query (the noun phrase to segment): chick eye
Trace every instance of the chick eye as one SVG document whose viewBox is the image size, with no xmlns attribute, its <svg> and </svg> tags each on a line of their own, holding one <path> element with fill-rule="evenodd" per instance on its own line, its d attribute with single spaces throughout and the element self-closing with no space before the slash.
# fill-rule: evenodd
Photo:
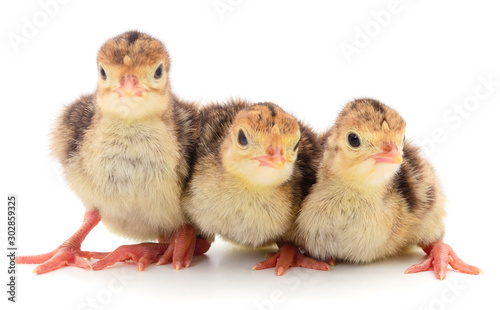
<svg viewBox="0 0 500 310">
<path fill-rule="evenodd" d="M 155 72 L 154 77 L 156 79 L 160 79 L 162 77 L 163 71 L 163 64 L 160 64 L 157 68 Z"/>
<path fill-rule="evenodd" d="M 293 151 L 296 151 L 298 149 L 300 140 L 299 140 L 293 149 Z"/>
<path fill-rule="evenodd" d="M 248 141 L 243 131 L 241 129 L 238 134 L 238 141 L 240 145 L 245 146 L 248 144 Z"/>
<path fill-rule="evenodd" d="M 100 75 L 102 80 L 106 80 L 107 78 L 106 72 L 105 71 L 101 65 L 100 67 Z"/>
<path fill-rule="evenodd" d="M 350 133 L 348 136 L 348 141 L 351 146 L 355 148 L 359 147 L 361 144 L 361 142 L 357 134 L 353 133 Z"/>
</svg>

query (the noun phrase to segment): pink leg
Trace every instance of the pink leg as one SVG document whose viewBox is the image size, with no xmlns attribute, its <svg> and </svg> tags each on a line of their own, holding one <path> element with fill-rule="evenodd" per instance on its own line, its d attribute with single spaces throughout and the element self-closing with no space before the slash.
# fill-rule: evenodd
<svg viewBox="0 0 500 310">
<path fill-rule="evenodd" d="M 445 244 L 440 240 L 435 243 L 428 246 L 424 246 L 422 247 L 428 255 L 426 259 L 420 263 L 412 266 L 407 269 L 404 273 L 415 273 L 425 271 L 434 271 L 436 278 L 443 280 L 445 277 L 448 264 L 450 264 L 452 268 L 458 271 L 469 274 L 477 275 L 482 272 L 478 267 L 472 266 L 467 264 L 460 259 L 449 245 Z"/>
<path fill-rule="evenodd" d="M 317 261 L 311 258 L 304 256 L 298 249 L 298 248 L 290 244 L 283 244 L 279 249 L 277 253 L 271 253 L 265 261 L 256 264 L 252 269 L 255 270 L 260 270 L 275 267 L 275 271 L 276 275 L 281 276 L 287 271 L 289 267 L 302 267 L 311 269 L 322 270 L 330 270 L 330 266 L 326 263 Z"/>
<path fill-rule="evenodd" d="M 21 256 L 16 259 L 16 262 L 20 264 L 41 264 L 35 268 L 33 272 L 37 274 L 41 274 L 55 270 L 65 266 L 75 266 L 89 270 L 91 267 L 90 263 L 83 258 L 89 258 L 87 255 L 88 252 L 82 252 L 80 249 L 83 241 L 91 230 L 100 222 L 100 216 L 98 210 L 92 210 L 85 213 L 83 223 L 79 230 L 61 245 L 53 251 L 45 254 L 30 256 Z"/>
</svg>

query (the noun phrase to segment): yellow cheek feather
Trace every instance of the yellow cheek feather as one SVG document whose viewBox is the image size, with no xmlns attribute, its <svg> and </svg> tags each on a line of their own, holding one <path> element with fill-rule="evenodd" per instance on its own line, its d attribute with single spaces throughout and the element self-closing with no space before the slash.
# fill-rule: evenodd
<svg viewBox="0 0 500 310">
<path fill-rule="evenodd" d="M 289 179 L 293 171 L 294 162 L 286 162 L 281 170 L 266 166 L 261 166 L 258 160 L 251 159 L 254 157 L 252 151 L 242 152 L 238 146 L 231 143 L 230 139 L 227 139 L 223 144 L 221 148 L 223 165 L 226 171 L 231 174 L 250 184 L 257 186 L 274 186 L 279 185 Z"/>
<path fill-rule="evenodd" d="M 394 164 L 377 164 L 374 159 L 360 157 L 356 159 L 352 159 L 341 156 L 336 156 L 333 161 L 333 170 L 336 174 L 332 177 L 341 177 L 343 181 L 357 188 L 363 192 L 370 192 L 386 185 L 391 179 L 400 167 L 400 165 Z"/>
</svg>

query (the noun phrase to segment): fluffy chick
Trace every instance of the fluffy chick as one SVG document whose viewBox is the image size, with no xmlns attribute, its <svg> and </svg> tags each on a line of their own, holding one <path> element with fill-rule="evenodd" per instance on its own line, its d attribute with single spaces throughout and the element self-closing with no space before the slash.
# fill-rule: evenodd
<svg viewBox="0 0 500 310">
<path fill-rule="evenodd" d="M 39 274 L 68 265 L 72 265 L 88 269 L 92 266 L 85 259 L 91 256 L 105 258 L 93 265 L 94 269 L 101 269 L 118 261 L 130 258 L 136 262 L 140 271 L 150 263 L 159 260 L 170 245 L 169 253 L 174 255 L 174 263 L 177 270 L 183 259 L 185 266 L 189 265 L 194 249 L 195 236 L 193 228 L 186 225 L 185 217 L 180 207 L 180 198 L 189 176 L 194 157 L 194 147 L 197 141 L 198 126 L 197 107 L 181 101 L 171 93 L 168 74 L 170 62 L 168 53 L 162 43 L 149 35 L 131 30 L 109 40 L 100 49 L 97 59 L 98 84 L 96 92 L 81 97 L 63 110 L 52 133 L 52 148 L 54 156 L 61 162 L 69 185 L 81 199 L 87 211 L 82 227 L 67 241 L 54 251 L 43 255 L 19 258 L 18 263 L 42 263 L 33 271 Z M 138 240 L 149 240 L 158 238 L 170 244 L 143 244 L 121 247 L 108 256 L 102 253 L 91 253 L 79 251 L 85 237 L 100 220 L 114 233 Z"/>
<path fill-rule="evenodd" d="M 437 277 L 443 280 L 448 262 L 454 268 L 462 272 L 478 274 L 480 270 L 461 261 L 449 246 L 441 242 L 444 235 L 444 199 L 441 187 L 431 166 L 419 153 L 419 149 L 405 141 L 405 121 L 395 110 L 375 100 L 369 99 L 360 99 L 347 104 L 340 114 L 334 126 L 323 135 L 324 151 L 318 174 L 318 181 L 312 188 L 310 195 L 305 199 L 297 220 L 297 228 L 294 236 L 297 243 L 313 257 L 324 260 L 337 259 L 357 263 L 367 263 L 395 255 L 411 245 L 419 245 L 430 255 L 423 264 L 409 268 L 407 272 L 434 270 Z"/>
<path fill-rule="evenodd" d="M 201 123 L 200 138 L 197 153 L 197 159 L 192 177 L 182 201 L 183 206 L 195 226 L 206 236 L 220 235 L 225 239 L 244 246 L 257 247 L 277 242 L 282 248 L 264 264 L 256 264 L 255 269 L 275 267 L 278 275 L 283 274 L 289 266 L 300 265 L 320 269 L 329 269 L 328 265 L 304 257 L 293 245 L 289 244 L 291 230 L 302 200 L 316 179 L 315 175 L 320 154 L 319 144 L 313 131 L 276 105 L 271 103 L 250 104 L 242 101 L 232 101 L 225 105 L 215 104 L 200 108 Z"/>
</svg>

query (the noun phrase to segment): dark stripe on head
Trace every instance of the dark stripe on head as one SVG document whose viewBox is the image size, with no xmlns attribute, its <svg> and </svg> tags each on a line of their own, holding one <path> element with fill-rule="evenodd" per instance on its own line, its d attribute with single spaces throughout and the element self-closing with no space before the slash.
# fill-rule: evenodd
<svg viewBox="0 0 500 310">
<path fill-rule="evenodd" d="M 115 50 L 114 53 L 115 62 L 119 64 L 121 64 L 123 61 L 123 59 L 121 51 L 117 50 Z"/>
<path fill-rule="evenodd" d="M 132 31 L 130 32 L 129 33 L 128 40 L 128 44 L 130 45 L 134 44 L 135 41 L 139 38 L 140 34 L 140 33 L 136 31 Z"/>
<path fill-rule="evenodd" d="M 259 105 L 261 105 L 265 106 L 269 109 L 271 113 L 271 117 L 273 117 L 273 119 L 276 115 L 275 107 L 271 104 L 266 102 L 262 103 L 259 103 Z"/>
<path fill-rule="evenodd" d="M 384 109 L 379 102 L 374 100 L 370 100 L 370 103 L 375 110 L 376 111 L 383 113 L 384 111 Z"/>
</svg>

